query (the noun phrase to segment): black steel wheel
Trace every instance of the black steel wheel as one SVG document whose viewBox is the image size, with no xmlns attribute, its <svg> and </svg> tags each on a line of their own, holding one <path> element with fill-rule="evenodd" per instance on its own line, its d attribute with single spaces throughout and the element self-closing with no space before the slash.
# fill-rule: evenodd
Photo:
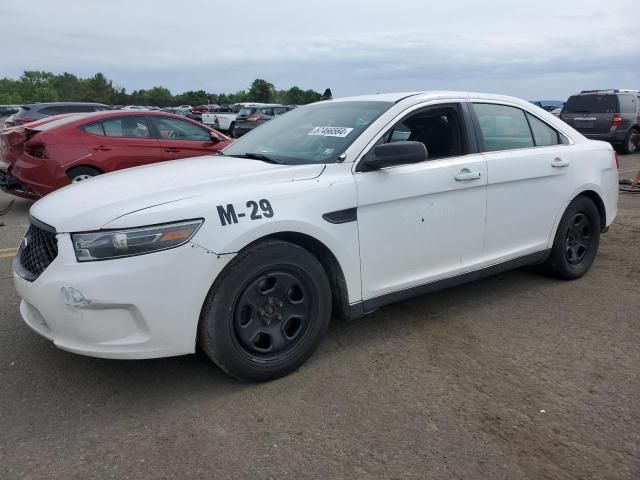
<svg viewBox="0 0 640 480">
<path fill-rule="evenodd" d="M 560 221 L 549 258 L 545 264 L 545 270 L 551 275 L 565 279 L 575 279 L 581 277 L 589 270 L 595 259 L 599 245 L 601 226 L 600 216 L 597 207 L 591 199 L 585 196 L 579 196 L 571 202 Z"/>
<path fill-rule="evenodd" d="M 240 253 L 224 270 L 214 284 L 203 307 L 198 332 L 198 341 L 203 351 L 226 372 L 238 378 L 250 381 L 264 381 L 278 378 L 294 371 L 306 361 L 317 347 L 327 330 L 331 311 L 331 294 L 329 282 L 321 264 L 310 252 L 296 245 L 276 240 L 269 240 L 255 245 Z"/>
<path fill-rule="evenodd" d="M 278 360 L 294 351 L 308 330 L 313 316 L 313 305 L 312 286 L 308 285 L 309 279 L 304 275 L 292 269 L 275 269 L 271 268 L 262 274 L 250 280 L 241 293 L 234 309 L 234 339 L 245 353 L 251 356 L 257 356 L 267 361 Z"/>
</svg>

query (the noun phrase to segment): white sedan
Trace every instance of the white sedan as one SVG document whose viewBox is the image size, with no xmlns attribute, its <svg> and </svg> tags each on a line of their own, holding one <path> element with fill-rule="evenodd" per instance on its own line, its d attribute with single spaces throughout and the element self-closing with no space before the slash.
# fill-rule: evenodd
<svg viewBox="0 0 640 480">
<path fill-rule="evenodd" d="M 505 96 L 456 92 L 423 92 L 375 95 L 332 100 L 301 107 L 256 129 L 224 150 L 223 155 L 174 161 L 107 174 L 60 190 L 33 204 L 30 225 L 14 262 L 15 285 L 22 298 L 20 310 L 25 323 L 62 349 L 93 356 L 126 359 L 161 357 L 193 353 L 197 343 L 216 364 L 235 377 L 258 382 L 276 378 L 294 371 L 314 352 L 328 328 L 330 318 L 356 318 L 386 304 L 523 265 L 540 264 L 549 275 L 576 280 L 589 270 L 597 254 L 600 236 L 614 220 L 617 211 L 618 179 L 615 154 L 609 144 L 588 140 L 565 123 L 525 101 Z"/>
</svg>

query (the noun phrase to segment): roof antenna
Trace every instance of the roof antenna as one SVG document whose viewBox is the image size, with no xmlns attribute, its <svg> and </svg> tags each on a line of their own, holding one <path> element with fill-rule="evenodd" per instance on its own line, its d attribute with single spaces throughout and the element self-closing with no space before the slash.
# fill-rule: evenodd
<svg viewBox="0 0 640 480">
<path fill-rule="evenodd" d="M 320 101 L 328 100 L 332 99 L 332 93 L 330 88 L 327 88 L 323 94 L 320 99 Z"/>
</svg>

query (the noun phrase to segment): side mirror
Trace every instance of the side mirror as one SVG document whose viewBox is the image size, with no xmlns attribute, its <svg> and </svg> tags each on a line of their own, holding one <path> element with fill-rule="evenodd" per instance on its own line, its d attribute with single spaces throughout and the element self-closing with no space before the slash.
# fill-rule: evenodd
<svg viewBox="0 0 640 480">
<path fill-rule="evenodd" d="M 413 141 L 400 141 L 379 145 L 365 155 L 359 164 L 357 170 L 362 172 L 378 170 L 386 167 L 409 164 L 419 163 L 428 160 L 428 153 L 424 143 Z"/>
</svg>

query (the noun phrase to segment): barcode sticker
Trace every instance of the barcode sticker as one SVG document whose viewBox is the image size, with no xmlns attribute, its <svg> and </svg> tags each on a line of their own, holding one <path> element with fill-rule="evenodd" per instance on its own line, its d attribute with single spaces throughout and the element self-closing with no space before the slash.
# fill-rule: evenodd
<svg viewBox="0 0 640 480">
<path fill-rule="evenodd" d="M 348 136 L 353 130 L 353 128 L 341 127 L 315 127 L 306 135 L 315 136 L 338 137 L 343 138 Z"/>
</svg>

